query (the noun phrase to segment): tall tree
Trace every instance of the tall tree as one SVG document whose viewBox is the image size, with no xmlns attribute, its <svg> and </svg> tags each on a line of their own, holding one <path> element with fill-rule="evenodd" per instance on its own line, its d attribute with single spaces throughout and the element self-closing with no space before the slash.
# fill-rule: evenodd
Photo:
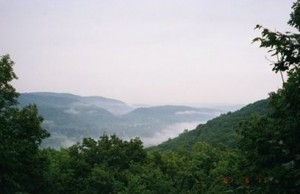
<svg viewBox="0 0 300 194">
<path fill-rule="evenodd" d="M 249 188 L 256 191 L 261 190 L 262 193 L 297 193 L 300 189 L 300 33 L 300 0 L 297 0 L 292 7 L 293 10 L 288 24 L 295 28 L 295 33 L 287 32 L 283 33 L 270 30 L 259 25 L 255 28 L 262 30 L 262 36 L 254 39 L 254 42 L 259 42 L 261 47 L 268 48 L 270 53 L 277 58 L 277 62 L 273 63 L 273 71 L 278 72 L 286 72 L 287 76 L 287 81 L 283 83 L 283 87 L 276 92 L 272 92 L 270 95 L 273 111 L 268 117 L 256 117 L 251 121 L 242 124 L 240 132 L 241 136 L 240 144 L 241 148 L 248 160 L 248 164 L 245 165 L 246 173 L 253 177 L 264 177 L 264 184 L 249 186 Z"/>
<path fill-rule="evenodd" d="M 39 146 L 43 138 L 49 137 L 49 133 L 45 130 L 41 128 L 42 117 L 39 116 L 36 106 L 30 105 L 21 109 L 17 107 L 17 98 L 19 95 L 11 84 L 11 80 L 18 79 L 13 70 L 14 63 L 10 58 L 8 54 L 0 57 L 0 138 L 0 193 L 10 193 L 21 192 L 38 193 L 42 185 L 40 185 L 45 161 L 41 156 L 39 152 Z"/>
</svg>

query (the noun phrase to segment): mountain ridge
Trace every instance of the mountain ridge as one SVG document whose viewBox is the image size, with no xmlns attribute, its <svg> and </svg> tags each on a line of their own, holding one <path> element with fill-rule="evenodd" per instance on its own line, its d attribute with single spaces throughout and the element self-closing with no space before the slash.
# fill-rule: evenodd
<svg viewBox="0 0 300 194">
<path fill-rule="evenodd" d="M 47 145 L 65 146 L 70 144 L 65 142 L 70 142 L 75 143 L 84 137 L 92 137 L 97 138 L 105 133 L 110 134 L 115 134 L 123 138 L 127 139 L 135 137 L 140 137 L 146 139 L 144 142 L 148 146 L 154 144 L 150 142 L 145 142 L 147 140 L 152 141 L 154 137 L 160 138 L 158 134 L 163 133 L 164 139 L 160 141 L 167 140 L 169 134 L 171 134 L 170 138 L 179 133 L 192 123 L 202 123 L 216 116 L 223 111 L 215 109 L 194 107 L 174 105 L 155 106 L 134 108 L 121 101 L 104 97 L 90 96 L 83 97 L 68 93 L 37 92 L 39 93 L 22 93 L 19 98 L 20 106 L 24 106 L 28 104 L 36 104 L 40 113 L 44 118 L 43 127 L 47 129 L 53 135 L 49 139 L 45 141 Z M 156 140 L 155 142 L 160 142 Z"/>
</svg>

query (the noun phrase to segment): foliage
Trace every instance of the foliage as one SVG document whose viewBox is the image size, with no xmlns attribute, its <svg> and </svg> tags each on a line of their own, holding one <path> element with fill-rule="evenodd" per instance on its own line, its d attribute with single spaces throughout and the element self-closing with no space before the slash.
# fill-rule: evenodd
<svg viewBox="0 0 300 194">
<path fill-rule="evenodd" d="M 28 192 L 35 193 L 43 186 L 41 180 L 43 176 L 43 170 L 46 164 L 46 160 L 39 153 L 38 148 L 42 140 L 50 135 L 44 130 L 40 126 L 42 119 L 38 114 L 37 108 L 32 104 L 21 109 L 16 108 L 18 94 L 10 83 L 12 80 L 17 78 L 13 71 L 13 62 L 8 55 L 1 56 L 0 63 L 0 143 L 0 193 Z"/>
<path fill-rule="evenodd" d="M 262 187 L 254 186 L 248 189 L 256 192 L 260 190 L 266 193 L 297 193 L 300 188 L 300 96 L 300 37 L 299 30 L 300 22 L 299 18 L 300 8 L 300 2 L 299 0 L 294 3 L 289 24 L 297 29 L 299 33 L 288 33 L 273 32 L 258 25 L 257 28 L 262 30 L 262 36 L 253 40 L 259 41 L 261 47 L 269 48 L 273 56 L 277 56 L 278 61 L 273 64 L 273 70 L 276 72 L 280 71 L 287 72 L 287 81 L 283 84 L 283 88 L 270 94 L 272 108 L 273 112 L 267 116 L 261 117 L 254 117 L 251 121 L 241 124 L 240 131 L 241 138 L 239 143 L 241 147 L 242 152 L 249 161 L 245 168 L 245 173 L 251 173 L 257 176 L 266 177 L 267 183 Z"/>
<path fill-rule="evenodd" d="M 254 103 L 250 104 L 239 110 L 234 112 L 228 112 L 230 113 L 220 115 L 220 116 L 209 121 L 205 124 L 201 124 L 194 130 L 189 131 L 171 140 L 169 140 L 155 147 L 149 148 L 149 150 L 156 149 L 163 151 L 166 150 L 175 150 L 181 147 L 190 149 L 195 144 L 200 141 L 204 141 L 209 143 L 213 145 L 217 145 L 221 144 L 232 147 L 237 147 L 237 136 L 235 130 L 239 123 L 243 121 L 250 120 L 252 115 L 258 114 L 261 115 L 267 115 L 271 110 L 269 103 L 271 101 L 268 99 L 265 100 L 261 100 Z"/>
<path fill-rule="evenodd" d="M 75 193 L 86 194 L 95 193 L 150 194 L 172 193 L 170 194 L 185 193 L 195 194 L 198 193 L 221 193 L 236 188 L 239 184 L 240 177 L 237 177 L 239 169 L 239 163 L 242 159 L 238 152 L 224 147 L 217 148 L 203 142 L 196 143 L 191 152 L 186 150 L 172 151 L 162 153 L 155 151 L 146 153 L 142 146 L 141 141 L 137 139 L 128 141 L 124 141 L 114 136 L 109 136 L 103 135 L 98 141 L 88 138 L 84 139 L 82 143 L 73 146 L 69 148 L 60 150 L 46 149 L 42 151 L 44 155 L 48 156 L 50 161 L 49 167 L 46 174 L 48 188 L 44 193 Z M 235 183 L 226 184 L 222 181 L 224 175 L 237 179 Z"/>
<path fill-rule="evenodd" d="M 13 71 L 13 67 L 14 63 L 10 58 L 9 55 L 3 55 L 5 56 L 1 56 L 0 63 L 0 109 L 0 113 L 4 115 L 4 111 L 11 106 L 15 105 L 18 94 L 10 83 L 13 79 L 17 79 L 17 77 Z"/>
<path fill-rule="evenodd" d="M 125 184 L 126 186 L 129 180 L 125 174 L 134 166 L 144 162 L 146 154 L 139 139 L 133 139 L 129 141 L 123 141 L 114 135 L 112 136 L 103 135 L 98 141 L 91 138 L 85 138 L 81 144 L 76 144 L 67 149 L 62 149 L 60 152 L 52 149 L 47 149 L 43 151 L 51 160 L 47 174 L 49 189 L 49 193 L 85 193 L 89 194 L 94 193 L 116 193 L 123 189 Z"/>
</svg>

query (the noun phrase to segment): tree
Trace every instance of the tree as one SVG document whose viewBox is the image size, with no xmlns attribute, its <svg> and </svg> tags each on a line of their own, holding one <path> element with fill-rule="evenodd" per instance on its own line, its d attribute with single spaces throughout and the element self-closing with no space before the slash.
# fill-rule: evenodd
<svg viewBox="0 0 300 194">
<path fill-rule="evenodd" d="M 257 192 L 260 190 L 263 193 L 297 193 L 300 189 L 300 33 L 300 0 L 297 0 L 292 7 L 293 10 L 288 24 L 295 28 L 297 32 L 295 33 L 288 32 L 284 33 L 272 31 L 259 25 L 255 28 L 262 30 L 262 36 L 254 39 L 254 42 L 259 42 L 261 47 L 268 48 L 270 53 L 278 59 L 273 65 L 273 71 L 278 72 L 286 72 L 288 79 L 278 91 L 270 93 L 271 105 L 273 109 L 272 113 L 265 117 L 257 116 L 249 122 L 244 122 L 240 127 L 240 147 L 249 162 L 245 166 L 245 173 L 254 176 L 266 177 L 267 181 L 263 184 L 257 185 L 252 185 L 248 188 Z"/>
<path fill-rule="evenodd" d="M 288 32 L 283 33 L 276 31 L 275 32 L 261 26 L 262 25 L 257 25 L 256 28 L 262 30 L 262 37 L 258 37 L 253 40 L 255 42 L 260 42 L 260 47 L 269 48 L 269 52 L 273 54 L 271 55 L 277 57 L 278 61 L 273 64 L 273 71 L 277 72 L 280 71 L 284 71 L 291 72 L 295 70 L 300 68 L 300 33 L 299 35 L 300 29 L 300 1 L 298 0 L 292 6 L 293 11 L 290 15 L 291 18 L 288 22 L 289 25 L 295 28 L 298 33 L 294 33 Z"/>
<path fill-rule="evenodd" d="M 14 62 L 10 59 L 9 55 L 5 55 L 0 58 L 0 138 L 0 193 L 8 193 L 23 192 L 38 193 L 42 186 L 43 169 L 45 168 L 46 160 L 40 155 L 39 146 L 44 138 L 48 137 L 49 133 L 45 130 L 41 128 L 42 117 L 39 116 L 38 111 L 35 105 L 30 105 L 23 108 L 17 108 L 17 98 L 19 95 L 10 83 L 14 79 L 18 79 L 13 70 Z"/>
<path fill-rule="evenodd" d="M 90 138 L 84 138 L 81 143 L 78 143 L 68 148 L 59 151 L 50 149 L 43 150 L 43 154 L 49 158 L 50 163 L 47 172 L 47 185 L 49 185 L 48 193 L 79 193 L 83 194 L 102 193 L 121 193 L 126 190 L 129 184 L 135 187 L 135 182 L 129 179 L 134 177 L 139 182 L 139 173 L 134 170 L 143 165 L 146 160 L 147 154 L 143 148 L 142 143 L 138 138 L 127 141 L 121 140 L 115 135 L 110 136 L 104 135 L 97 140 Z M 138 169 L 143 169 L 142 167 Z"/>
<path fill-rule="evenodd" d="M 10 58 L 9 55 L 3 55 L 5 56 L 1 56 L 0 61 L 0 107 L 0 115 L 4 114 L 6 109 L 16 104 L 16 99 L 19 95 L 18 94 L 10 83 L 13 79 L 17 79 L 17 77 L 13 71 L 13 67 L 14 63 Z"/>
</svg>

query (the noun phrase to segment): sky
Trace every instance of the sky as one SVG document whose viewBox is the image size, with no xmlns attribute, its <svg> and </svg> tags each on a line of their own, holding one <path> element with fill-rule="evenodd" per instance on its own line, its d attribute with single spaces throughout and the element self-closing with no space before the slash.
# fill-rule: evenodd
<svg viewBox="0 0 300 194">
<path fill-rule="evenodd" d="M 9 54 L 15 63 L 14 69 L 19 79 L 12 83 L 18 92 L 38 92 L 45 91 L 69 93 L 85 96 L 102 96 L 121 100 L 131 104 L 205 104 L 209 103 L 246 104 L 268 97 L 268 93 L 281 87 L 281 76 L 271 71 L 270 60 L 274 60 L 268 54 L 266 49 L 261 49 L 258 44 L 251 44 L 253 38 L 259 36 L 260 32 L 253 29 L 258 23 L 273 30 L 284 31 L 291 30 L 287 24 L 293 1 L 289 0 L 108 0 L 0 0 L 0 55 Z"/>
</svg>

